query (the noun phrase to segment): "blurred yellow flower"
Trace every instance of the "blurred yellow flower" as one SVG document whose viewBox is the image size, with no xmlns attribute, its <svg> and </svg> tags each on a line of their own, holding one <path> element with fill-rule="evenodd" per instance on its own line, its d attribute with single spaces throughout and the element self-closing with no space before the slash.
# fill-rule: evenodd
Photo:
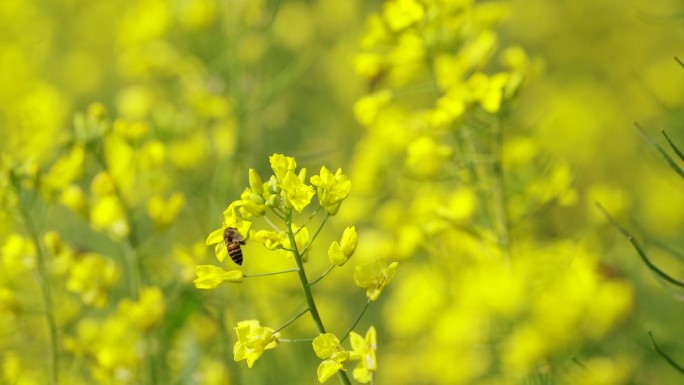
<svg viewBox="0 0 684 385">
<path fill-rule="evenodd" d="M 58 202 L 78 214 L 84 216 L 88 216 L 88 204 L 87 197 L 85 193 L 79 185 L 71 184 L 63 189 L 58 199 Z"/>
<path fill-rule="evenodd" d="M 407 149 L 406 165 L 414 174 L 425 177 L 435 176 L 442 171 L 445 165 L 452 155 L 453 151 L 449 146 L 437 143 L 436 139 L 426 136 L 422 136 L 411 143 Z"/>
<path fill-rule="evenodd" d="M 61 156 L 53 165 L 43 179 L 44 183 L 52 190 L 61 190 L 76 180 L 82 175 L 85 158 L 85 147 L 78 145 L 72 147 L 70 152 Z"/>
<path fill-rule="evenodd" d="M 20 275 L 36 267 L 36 253 L 35 246 L 30 238 L 21 235 L 16 233 L 11 233 L 6 239 L 0 250 L 0 259 L 3 265 L 2 273 L 11 276 Z"/>
<path fill-rule="evenodd" d="M 148 215 L 152 221 L 157 230 L 161 230 L 165 229 L 173 223 L 182 209 L 185 203 L 184 194 L 176 192 L 171 195 L 166 201 L 160 195 L 155 195 L 149 198 L 146 206 Z"/>
<path fill-rule="evenodd" d="M 389 104 L 393 97 L 392 91 L 385 89 L 362 97 L 356 101 L 353 108 L 354 110 L 354 114 L 358 122 L 367 127 L 372 125 L 376 120 L 381 109 Z"/>
<path fill-rule="evenodd" d="M 82 301 L 86 304 L 101 308 L 107 304 L 108 300 L 108 289 L 114 286 L 118 281 L 120 274 L 119 268 L 112 260 L 96 253 L 85 253 L 77 258 L 72 265 L 69 271 L 69 275 L 66 282 L 66 287 L 69 291 L 80 294 Z"/>
<path fill-rule="evenodd" d="M 159 324 L 165 314 L 166 308 L 163 291 L 158 287 L 145 287 L 140 292 L 139 298 L 136 302 L 129 299 L 124 299 L 119 302 L 117 311 L 124 317 L 128 318 L 139 330 L 144 331 L 149 329 Z"/>
<path fill-rule="evenodd" d="M 361 76 L 368 78 L 372 78 L 376 76 L 379 76 L 381 72 L 386 64 L 382 56 L 378 54 L 372 53 L 364 53 L 354 56 L 354 66 L 355 72 Z"/>
<path fill-rule="evenodd" d="M 486 111 L 491 113 L 495 113 L 499 111 L 504 95 L 504 89 L 510 76 L 506 73 L 497 73 L 491 76 L 485 74 L 480 72 L 477 72 L 468 79 L 467 84 L 471 91 L 473 99 L 479 102 L 480 106 Z"/>
<path fill-rule="evenodd" d="M 128 236 L 130 229 L 124 209 L 116 195 L 110 194 L 101 197 L 94 202 L 90 209 L 90 221 L 94 228 L 104 231 L 115 239 L 123 239 Z"/>
<path fill-rule="evenodd" d="M 422 20 L 425 15 L 424 6 L 415 0 L 391 0 L 384 3 L 384 19 L 391 30 L 398 31 Z"/>
<path fill-rule="evenodd" d="M 358 265 L 354 270 L 354 279 L 357 286 L 367 289 L 367 297 L 373 301 L 377 300 L 384 288 L 386 286 L 392 281 L 398 265 L 398 262 L 393 262 L 389 265 L 384 260 L 380 259 L 373 263 L 369 263 Z"/>
<path fill-rule="evenodd" d="M 114 181 L 109 173 L 105 171 L 101 171 L 94 176 L 91 182 L 90 190 L 94 195 L 101 196 L 105 196 L 114 193 L 116 189 L 115 186 Z"/>
</svg>

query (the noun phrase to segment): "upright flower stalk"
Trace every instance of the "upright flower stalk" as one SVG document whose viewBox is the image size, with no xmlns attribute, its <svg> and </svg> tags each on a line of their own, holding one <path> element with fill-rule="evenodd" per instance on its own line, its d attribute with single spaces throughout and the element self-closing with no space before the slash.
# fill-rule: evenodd
<svg viewBox="0 0 684 385">
<path fill-rule="evenodd" d="M 296 159 L 275 153 L 269 160 L 274 174 L 264 183 L 255 169 L 249 170 L 249 185 L 237 200 L 230 203 L 224 212 L 222 225 L 207 237 L 206 244 L 214 247 L 218 262 L 230 264 L 227 255 L 233 256 L 239 253 L 243 257 L 241 249 L 234 239 L 235 231 L 247 241 L 261 243 L 269 250 L 279 250 L 294 260 L 294 268 L 277 271 L 245 274 L 239 269 L 228 270 L 212 265 L 198 265 L 195 286 L 200 289 L 211 289 L 226 283 L 241 283 L 246 279 L 296 272 L 307 306 L 279 328 L 262 327 L 258 320 L 240 321 L 235 329 L 238 339 L 234 347 L 234 361 L 246 360 L 250 369 L 265 350 L 274 349 L 281 342 L 311 342 L 316 355 L 324 361 L 318 367 L 317 376 L 321 383 L 336 374 L 342 384 L 352 384 L 344 364 L 350 361 L 362 361 L 353 373 L 353 378 L 362 383 L 372 382 L 375 370 L 375 332 L 373 328 L 368 333 L 368 343 L 353 331 L 371 302 L 376 300 L 382 290 L 392 279 L 397 263 L 392 263 L 387 271 L 387 263 L 383 261 L 376 262 L 380 276 L 370 276 L 359 285 L 373 293 L 355 321 L 346 331 L 341 340 L 328 331 L 320 314 L 311 287 L 326 277 L 336 267 L 344 266 L 354 254 L 358 243 L 358 235 L 354 226 L 346 227 L 338 241 L 333 241 L 328 249 L 327 256 L 332 266 L 315 280 L 309 281 L 306 270 L 312 245 L 330 219 L 337 214 L 351 187 L 351 183 L 339 168 L 334 174 L 323 166 L 318 175 L 313 175 L 307 185 L 307 171 L 303 168 L 297 171 Z M 308 312 L 319 334 L 313 338 L 279 338 L 288 326 Z M 298 216 L 310 207 L 315 194 L 318 198 L 318 207 L 311 208 L 311 213 L 298 223 Z M 261 229 L 254 228 L 252 218 L 263 217 L 269 227 Z M 316 217 L 320 218 L 312 237 L 307 227 Z M 341 344 L 348 336 L 352 337 L 352 350 L 346 350 Z M 244 266 L 250 266 L 250 256 L 244 255 Z M 243 259 L 233 259 L 236 264 L 242 265 Z"/>
<path fill-rule="evenodd" d="M 21 221 L 24 223 L 25 229 L 29 235 L 36 254 L 36 263 L 37 279 L 40 289 L 42 300 L 48 339 L 48 346 L 47 353 L 49 384 L 56 385 L 59 383 L 58 369 L 59 356 L 58 349 L 58 335 L 56 323 L 54 315 L 51 291 L 50 278 L 48 272 L 46 257 L 39 233 L 31 215 L 27 209 L 27 203 L 24 198 L 29 191 L 25 191 L 22 186 L 22 182 L 19 175 L 13 169 L 9 171 L 9 178 L 18 198 L 18 209 L 21 215 Z"/>
<path fill-rule="evenodd" d="M 292 230 L 292 217 L 290 212 L 286 218 L 287 229 L 288 237 L 293 248 L 293 255 L 298 268 L 297 271 L 301 286 L 303 290 L 309 311 L 313 320 L 317 327 L 317 330 L 322 334 L 327 333 L 319 314 L 311 291 L 309 282 L 305 272 L 303 260 L 301 255 L 296 245 L 294 232 Z"/>
</svg>

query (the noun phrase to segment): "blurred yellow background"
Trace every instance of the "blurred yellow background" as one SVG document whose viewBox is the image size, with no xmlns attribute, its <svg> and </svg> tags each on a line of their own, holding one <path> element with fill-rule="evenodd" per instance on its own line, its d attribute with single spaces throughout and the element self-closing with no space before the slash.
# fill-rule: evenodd
<svg viewBox="0 0 684 385">
<path fill-rule="evenodd" d="M 361 321 L 357 331 L 362 334 L 373 324 L 378 331 L 376 384 L 676 384 L 683 377 L 650 347 L 647 329 L 668 353 L 684 362 L 680 293 L 655 279 L 628 242 L 596 208 L 597 201 L 642 241 L 658 265 L 674 276 L 684 276 L 681 232 L 684 208 L 683 183 L 649 143 L 651 139 L 668 148 L 660 130 L 684 145 L 681 129 L 684 70 L 674 57 L 684 58 L 684 4 L 675 1 L 625 2 L 418 0 L 357 1 L 222 0 L 4 0 L 0 2 L 0 140 L 3 164 L 0 220 L 0 384 L 45 384 L 50 376 L 41 275 L 49 273 L 57 340 L 57 373 L 63 384 L 315 384 L 318 361 L 309 344 L 284 344 L 268 352 L 250 369 L 232 360 L 233 325 L 250 318 L 275 327 L 292 317 L 304 302 L 296 282 L 288 275 L 257 278 L 205 292 L 193 287 L 196 265 L 217 262 L 203 240 L 220 225 L 222 211 L 248 187 L 248 170 L 253 167 L 266 179 L 270 174 L 268 157 L 275 152 L 292 156 L 314 176 L 324 166 L 333 171 L 340 167 L 353 183 L 350 196 L 312 247 L 307 273 L 313 278 L 327 269 L 326 250 L 347 226 L 356 225 L 360 244 L 352 260 L 316 286 L 315 294 L 328 328 L 343 333 L 365 303 L 364 293 L 352 281 L 353 266 L 380 258 L 400 262 L 395 278 Z M 246 274 L 292 268 L 292 261 L 249 240 L 244 249 Z M 304 318 L 287 329 L 287 338 L 314 337 L 314 327 Z M 47 258 L 44 272 L 32 236 L 38 235 Z M 126 269 L 131 254 L 139 259 L 137 274 Z M 124 317 L 137 327 L 136 333 L 120 326 Z M 12 175 L 21 175 L 21 188 L 12 187 Z"/>
</svg>

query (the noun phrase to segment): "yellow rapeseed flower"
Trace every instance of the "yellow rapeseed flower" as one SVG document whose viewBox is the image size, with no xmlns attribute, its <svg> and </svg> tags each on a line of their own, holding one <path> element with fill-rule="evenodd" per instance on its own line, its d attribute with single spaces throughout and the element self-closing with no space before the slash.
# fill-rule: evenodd
<svg viewBox="0 0 684 385">
<path fill-rule="evenodd" d="M 358 242 L 358 236 L 354 226 L 350 227 L 347 227 L 344 231 L 340 242 L 334 240 L 328 250 L 328 255 L 330 262 L 338 266 L 344 265 L 353 254 L 355 252 Z"/>
<path fill-rule="evenodd" d="M 224 241 L 224 234 L 226 229 L 230 227 L 234 228 L 244 237 L 250 234 L 251 222 L 243 219 L 237 216 L 234 203 L 231 203 L 228 208 L 224 212 L 224 221 L 222 227 L 210 233 L 205 241 L 206 245 L 211 245 L 215 244 L 215 252 L 218 260 L 222 262 L 228 254 L 227 248 Z"/>
<path fill-rule="evenodd" d="M 147 212 L 156 229 L 161 230 L 165 229 L 171 225 L 175 220 L 186 202 L 183 194 L 176 192 L 171 195 L 168 199 L 164 199 L 158 195 L 155 195 L 150 198 L 147 203 Z"/>
<path fill-rule="evenodd" d="M 310 183 L 317 187 L 317 193 L 320 205 L 324 207 L 329 214 L 335 215 L 339 209 L 342 201 L 347 198 L 351 188 L 351 182 L 346 175 L 342 174 L 342 170 L 338 168 L 335 174 L 332 174 L 326 167 L 322 167 L 319 175 L 315 175 L 311 177 Z"/>
<path fill-rule="evenodd" d="M 391 30 L 398 31 L 424 19 L 425 13 L 424 6 L 415 0 L 391 0 L 384 3 L 384 19 Z"/>
<path fill-rule="evenodd" d="M 377 346 L 377 341 L 375 328 L 371 326 L 364 337 L 354 332 L 350 332 L 350 340 L 352 348 L 360 357 L 360 362 L 357 367 L 353 370 L 353 375 L 354 379 L 361 383 L 370 383 L 377 368 L 376 352 Z"/>
<path fill-rule="evenodd" d="M 238 362 L 245 359 L 249 368 L 251 368 L 256 360 L 262 355 L 264 351 L 275 348 L 278 344 L 279 333 L 275 333 L 273 329 L 261 326 L 259 320 L 248 320 L 244 321 L 240 321 L 234 329 L 236 332 L 238 339 L 234 346 L 233 352 L 235 361 Z"/>
<path fill-rule="evenodd" d="M 380 259 L 373 263 L 369 263 L 358 265 L 354 271 L 354 279 L 358 287 L 367 288 L 367 297 L 373 301 L 377 300 L 384 288 L 386 286 L 392 281 L 398 265 L 398 262 L 393 262 L 389 265 L 384 260 Z"/>
<path fill-rule="evenodd" d="M 334 334 L 326 333 L 327 334 L 322 334 L 315 338 L 312 343 L 316 355 L 323 360 L 319 365 L 317 370 L 318 382 L 323 383 L 341 369 L 343 369 L 343 363 L 349 361 L 352 356 L 351 352 L 345 350 L 340 343 L 339 339 Z"/>
<path fill-rule="evenodd" d="M 241 283 L 244 278 L 242 271 L 240 270 L 227 271 L 219 267 L 212 265 L 200 265 L 196 267 L 197 279 L 194 280 L 195 287 L 199 289 L 212 289 L 218 287 L 224 282 Z"/>
<path fill-rule="evenodd" d="M 138 301 L 133 301 L 129 299 L 122 299 L 118 306 L 118 313 L 127 318 L 141 331 L 147 330 L 159 324 L 163 317 L 166 311 L 166 307 L 162 290 L 158 287 L 146 287 L 141 290 Z"/>
<path fill-rule="evenodd" d="M 286 156 L 282 154 L 274 154 L 269 157 L 269 161 L 272 169 L 275 175 L 279 181 L 283 181 L 287 173 L 296 169 L 297 164 L 295 158 Z"/>
<path fill-rule="evenodd" d="M 315 192 L 314 188 L 302 182 L 298 176 L 291 171 L 288 171 L 282 181 L 281 185 L 286 205 L 293 208 L 300 213 L 306 206 L 308 206 Z"/>
</svg>

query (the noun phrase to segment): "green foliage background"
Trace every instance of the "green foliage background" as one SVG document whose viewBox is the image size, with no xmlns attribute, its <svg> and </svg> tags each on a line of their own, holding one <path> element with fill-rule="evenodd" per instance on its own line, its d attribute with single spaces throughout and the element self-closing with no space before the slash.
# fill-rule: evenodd
<svg viewBox="0 0 684 385">
<path fill-rule="evenodd" d="M 0 300 L 0 384 L 47 384 L 47 335 L 35 266 L 10 241 L 14 235 L 30 236 L 19 208 L 24 206 L 41 235 L 53 229 L 74 249 L 93 252 L 123 267 L 129 242 L 140 258 L 140 286 L 161 288 L 164 314 L 132 346 L 147 353 L 124 376 L 66 348 L 63 342 L 76 337 L 85 321 L 102 322 L 116 313 L 133 279 L 126 270 L 105 293 L 107 304 L 98 308 L 87 304 L 60 279 L 51 280 L 59 340 L 59 383 L 228 384 L 315 383 L 318 360 L 308 344 L 283 344 L 263 355 L 253 369 L 232 361 L 233 327 L 240 320 L 256 318 L 273 328 L 289 319 L 303 302 L 298 286 L 286 276 L 260 278 L 206 292 L 193 287 L 195 265 L 213 263 L 213 251 L 204 245 L 207 234 L 219 226 L 223 209 L 247 187 L 249 167 L 269 176 L 268 156 L 276 152 L 291 155 L 314 175 L 323 164 L 333 170 L 340 166 L 353 182 L 351 196 L 312 249 L 310 272 L 325 271 L 327 247 L 346 226 L 357 225 L 360 245 L 354 259 L 316 288 L 322 314 L 333 330 L 345 331 L 365 302 L 363 291 L 352 284 L 353 265 L 380 257 L 401 261 L 394 281 L 361 322 L 359 333 L 372 324 L 378 329 L 378 383 L 444 384 L 555 383 L 610 384 L 678 383 L 682 377 L 652 350 L 645 331 L 652 330 L 664 349 L 684 359 L 678 294 L 658 283 L 630 246 L 596 209 L 597 201 L 647 243 L 657 263 L 677 277 L 683 266 L 672 251 L 681 250 L 684 202 L 681 183 L 634 127 L 637 120 L 653 139 L 665 128 L 676 143 L 684 143 L 681 131 L 684 71 L 672 57 L 684 58 L 682 5 L 675 1 L 574 2 L 545 0 L 472 3 L 492 12 L 499 47 L 522 46 L 530 60 L 520 92 L 501 107 L 506 113 L 476 115 L 487 126 L 502 124 L 504 176 L 498 179 L 507 198 L 507 213 L 521 220 L 510 228 L 509 267 L 487 236 L 499 237 L 497 218 L 487 220 L 493 180 L 441 180 L 447 166 L 430 175 L 415 175 L 405 158 L 419 136 L 366 127 L 355 119 L 354 105 L 360 99 L 388 86 L 386 78 L 363 78 L 353 71 L 370 18 L 393 1 L 145 0 L 141 1 L 5 0 L 0 3 L 0 139 L 5 175 L 12 166 L 31 177 L 51 175 L 17 200 L 7 182 L 2 192 Z M 136 241 L 123 241 L 58 203 L 65 188 L 53 164 L 73 150 L 74 128 L 100 116 L 93 102 L 101 102 L 117 137 L 93 146 L 75 183 L 87 192 L 100 169 L 107 168 L 131 209 L 129 222 Z M 152 196 L 167 197 L 182 192 L 185 205 L 167 229 L 157 228 L 145 209 Z M 291 267 L 285 258 L 250 242 L 244 247 L 246 272 L 255 273 Z M 449 146 L 460 141 L 459 120 L 449 129 L 429 133 Z M 409 95 L 400 104 L 408 111 L 423 109 L 430 97 Z M 463 210 L 452 228 L 437 213 L 443 208 Z M 313 333 L 313 326 L 302 320 L 292 325 L 292 337 Z M 468 162 L 488 168 L 489 155 L 475 150 Z M 436 9 L 451 3 L 471 7 L 471 1 L 423 1 Z M 465 164 L 456 145 L 447 163 Z"/>
</svg>

